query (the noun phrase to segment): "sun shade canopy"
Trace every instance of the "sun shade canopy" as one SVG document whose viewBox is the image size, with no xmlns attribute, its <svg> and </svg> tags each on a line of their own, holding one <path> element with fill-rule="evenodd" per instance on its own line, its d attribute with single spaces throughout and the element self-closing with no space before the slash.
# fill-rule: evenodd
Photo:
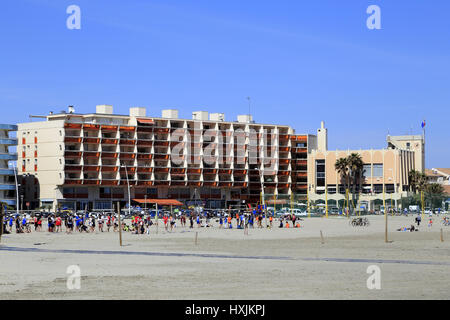
<svg viewBox="0 0 450 320">
<path fill-rule="evenodd" d="M 180 202 L 180 201 L 172 199 L 133 199 L 133 201 L 143 204 L 147 203 L 148 204 L 156 204 L 164 206 L 164 205 L 168 205 L 181 206 L 184 204 Z"/>
<path fill-rule="evenodd" d="M 153 125 L 154 123 L 155 122 L 151 119 L 137 119 L 137 120 L 139 123 Z"/>
</svg>

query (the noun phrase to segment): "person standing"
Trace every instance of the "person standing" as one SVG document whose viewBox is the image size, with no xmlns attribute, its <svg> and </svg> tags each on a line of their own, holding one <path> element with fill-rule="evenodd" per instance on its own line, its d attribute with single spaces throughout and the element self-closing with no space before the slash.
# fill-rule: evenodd
<svg viewBox="0 0 450 320">
<path fill-rule="evenodd" d="M 61 230 L 61 218 L 59 215 L 56 219 L 55 223 L 56 227 L 56 232 L 60 232 Z"/>
<path fill-rule="evenodd" d="M 421 219 L 420 214 L 418 214 L 415 220 L 418 226 L 420 226 Z"/>
<path fill-rule="evenodd" d="M 70 214 L 67 218 L 66 231 L 67 234 L 72 233 L 73 229 L 73 218 Z"/>
</svg>

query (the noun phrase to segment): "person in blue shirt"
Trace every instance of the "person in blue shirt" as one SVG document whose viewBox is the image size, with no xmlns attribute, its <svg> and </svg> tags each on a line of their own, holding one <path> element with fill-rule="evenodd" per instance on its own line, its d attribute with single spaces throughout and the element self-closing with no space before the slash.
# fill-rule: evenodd
<svg viewBox="0 0 450 320">
<path fill-rule="evenodd" d="M 14 220 L 12 216 L 9 218 L 9 222 L 10 232 L 12 232 L 13 222 Z"/>
</svg>

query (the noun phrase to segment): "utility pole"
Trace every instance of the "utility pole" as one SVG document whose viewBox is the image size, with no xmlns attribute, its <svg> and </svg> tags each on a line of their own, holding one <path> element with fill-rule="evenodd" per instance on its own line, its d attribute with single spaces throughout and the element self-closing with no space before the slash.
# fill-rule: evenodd
<svg viewBox="0 0 450 320">
<path fill-rule="evenodd" d="M 121 217 L 120 202 L 117 202 L 118 216 L 119 232 L 120 247 L 121 245 L 122 247 L 122 230 L 121 221 Z"/>
</svg>

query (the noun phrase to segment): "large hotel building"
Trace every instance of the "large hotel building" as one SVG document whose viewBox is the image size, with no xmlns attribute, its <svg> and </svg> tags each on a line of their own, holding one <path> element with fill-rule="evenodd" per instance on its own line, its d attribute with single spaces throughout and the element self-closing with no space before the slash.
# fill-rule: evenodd
<svg viewBox="0 0 450 320">
<path fill-rule="evenodd" d="M 45 207 L 53 209 L 63 207 L 78 210 L 108 209 L 116 202 L 127 203 L 129 195 L 132 200 L 158 199 L 176 199 L 187 204 L 195 200 L 205 200 L 207 207 L 224 207 L 246 203 L 256 204 L 260 199 L 261 194 L 289 198 L 292 193 L 307 199 L 307 155 L 316 145 L 316 137 L 311 135 L 297 135 L 290 126 L 254 123 L 250 115 L 238 116 L 238 121 L 226 122 L 222 113 L 209 114 L 203 111 L 194 112 L 191 119 L 178 119 L 178 110 L 162 110 L 162 117 L 148 117 L 145 108 L 131 108 L 128 115 L 114 115 L 112 106 L 99 105 L 94 114 L 76 114 L 71 107 L 69 112 L 45 116 L 45 120 L 18 124 L 18 164 L 25 191 L 25 201 L 32 208 Z M 131 191 L 128 196 L 128 185 Z"/>
<path fill-rule="evenodd" d="M 115 201 L 125 205 L 130 197 L 135 204 L 147 199 L 176 199 L 188 205 L 193 201 L 204 200 L 206 206 L 210 208 L 259 203 L 262 194 L 267 199 L 306 200 L 314 204 L 328 202 L 342 208 L 346 195 L 344 184 L 334 165 L 337 159 L 356 153 L 360 154 L 364 163 L 363 177 L 358 199 L 368 210 L 388 199 L 398 204 L 399 199 L 408 195 L 409 189 L 408 173 L 413 169 L 424 172 L 425 154 L 424 136 L 387 136 L 387 148 L 376 150 L 328 150 L 328 134 L 323 122 L 316 135 L 298 134 L 289 126 L 254 123 L 250 115 L 238 116 L 237 121 L 227 122 L 222 113 L 193 112 L 192 119 L 179 119 L 177 110 L 163 110 L 161 117 L 147 116 L 145 108 L 130 108 L 129 115 L 114 115 L 112 106 L 98 105 L 95 114 L 76 114 L 72 107 L 66 112 L 44 116 L 45 120 L 18 124 L 18 165 L 25 197 L 24 201 L 31 209 L 45 207 L 54 210 L 59 207 L 81 210 L 110 209 Z"/>
</svg>

